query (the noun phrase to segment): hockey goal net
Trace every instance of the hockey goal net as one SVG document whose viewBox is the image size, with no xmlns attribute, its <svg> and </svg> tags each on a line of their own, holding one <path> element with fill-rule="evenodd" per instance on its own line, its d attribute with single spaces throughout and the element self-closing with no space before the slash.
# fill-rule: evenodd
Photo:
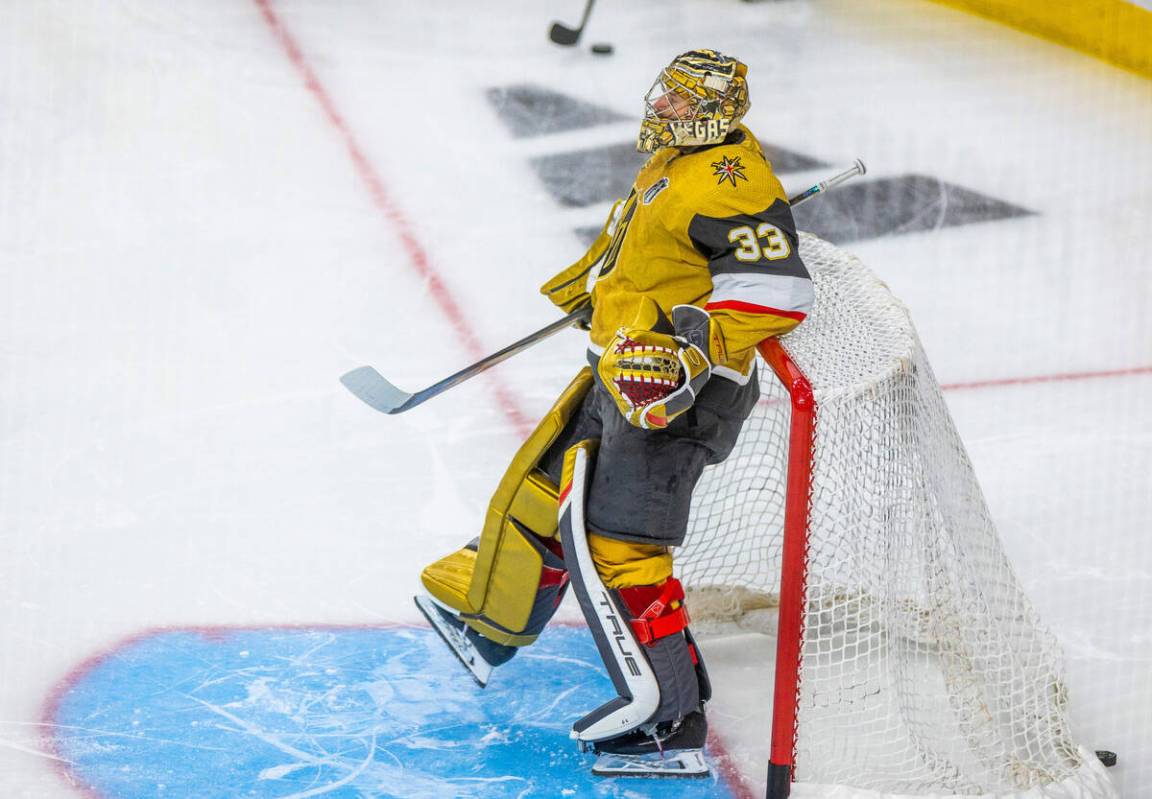
<svg viewBox="0 0 1152 799">
<path fill-rule="evenodd" d="M 807 321 L 788 337 L 761 346 L 761 399 L 728 460 L 706 472 L 697 490 L 689 533 L 676 559 L 694 621 L 743 621 L 758 616 L 777 637 L 769 796 L 842 797 L 966 796 L 1027 798 L 1116 796 L 1100 763 L 1068 736 L 1059 646 L 1028 603 L 1004 554 L 978 483 L 906 310 L 859 261 L 819 238 L 802 234 L 801 251 L 814 280 L 817 303 Z"/>
</svg>

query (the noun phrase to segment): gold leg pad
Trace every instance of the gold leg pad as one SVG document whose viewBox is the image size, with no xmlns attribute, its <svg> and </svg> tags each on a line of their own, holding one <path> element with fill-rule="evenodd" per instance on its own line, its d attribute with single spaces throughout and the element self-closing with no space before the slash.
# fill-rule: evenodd
<svg viewBox="0 0 1152 799">
<path fill-rule="evenodd" d="M 505 624 L 489 611 L 490 594 L 497 565 L 497 555 L 503 556 L 504 540 L 514 528 L 508 519 L 515 518 L 526 528 L 543 537 L 554 536 L 557 525 L 557 489 L 536 467 L 544 453 L 559 436 L 591 387 L 594 380 L 588 367 L 580 371 L 515 455 L 493 496 L 484 522 L 473 579 L 469 591 L 469 602 L 475 607 L 483 608 L 486 616 Z M 514 624 L 509 624 L 509 629 L 517 629 Z M 512 547 L 519 547 L 514 541 Z"/>
<path fill-rule="evenodd" d="M 525 538 L 525 534 L 516 528 L 512 520 L 508 519 L 505 523 L 503 533 L 494 545 L 497 551 L 491 562 L 492 566 L 487 575 L 485 596 L 480 611 L 487 618 L 510 631 L 522 631 L 529 619 L 540 582 L 543 564 L 543 558 L 539 551 Z M 474 596 L 475 581 L 469 596 Z M 482 538 L 481 549 L 487 544 Z"/>
<path fill-rule="evenodd" d="M 540 537 L 547 538 L 555 537 L 558 526 L 558 490 L 546 475 L 535 469 L 527 477 L 512 501 L 507 514 Z"/>
<path fill-rule="evenodd" d="M 474 570 L 476 555 L 474 550 L 465 548 L 457 551 L 435 562 L 424 569 L 421 575 L 422 584 L 434 598 L 452 608 L 463 613 L 475 613 L 476 609 L 468 602 L 468 592 Z"/>
</svg>

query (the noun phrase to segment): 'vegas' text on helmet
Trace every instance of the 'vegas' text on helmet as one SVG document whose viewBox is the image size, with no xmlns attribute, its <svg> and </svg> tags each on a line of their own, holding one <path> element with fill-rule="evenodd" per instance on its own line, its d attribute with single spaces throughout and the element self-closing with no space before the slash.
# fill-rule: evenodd
<svg viewBox="0 0 1152 799">
<path fill-rule="evenodd" d="M 652 152 L 663 147 L 720 144 L 748 110 L 747 67 L 737 59 L 712 50 L 701 49 L 680 54 L 662 71 L 645 97 L 645 111 L 636 147 L 642 152 Z"/>
</svg>

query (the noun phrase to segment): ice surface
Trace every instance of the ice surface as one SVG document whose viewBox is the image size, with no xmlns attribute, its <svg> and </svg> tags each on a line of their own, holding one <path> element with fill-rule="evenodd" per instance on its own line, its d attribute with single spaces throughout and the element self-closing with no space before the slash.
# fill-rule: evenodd
<svg viewBox="0 0 1152 799">
<path fill-rule="evenodd" d="M 1033 213 L 861 238 L 851 245 L 910 308 L 941 381 L 951 383 L 1151 367 L 1152 83 L 1087 57 L 947 8 L 906 0 L 806 0 L 748 4 L 725 0 L 643 0 L 599 3 L 585 37 L 617 46 L 610 59 L 548 43 L 552 19 L 575 20 L 583 4 L 341 2 L 217 0 L 181 4 L 49 2 L 0 4 L 0 541 L 0 793 L 20 799 L 96 796 L 64 778 L 45 711 L 69 674 L 122 639 L 161 627 L 412 623 L 417 570 L 474 535 L 489 493 L 524 431 L 581 363 L 581 337 L 564 334 L 402 417 L 379 416 L 343 391 L 338 375 L 368 363 L 402 386 L 424 386 L 556 318 L 536 286 L 581 253 L 577 231 L 601 224 L 608 201 L 565 207 L 533 164 L 593 149 L 617 153 L 632 137 L 641 96 L 670 55 L 706 44 L 740 54 L 752 68 L 751 126 L 768 146 L 841 169 L 860 156 L 877 182 L 918 175 Z M 1126 797 L 1152 792 L 1152 550 L 1144 544 L 1152 509 L 1152 378 L 1145 374 L 952 390 L 948 395 L 1020 578 L 1067 650 L 1072 719 L 1080 741 L 1120 753 L 1114 774 Z M 753 796 L 763 789 L 771 640 L 706 641 L 717 694 L 712 713 Z M 515 137 L 491 106 L 490 94 L 529 83 L 608 111 L 590 127 L 542 127 L 538 136 Z M 814 168 L 784 176 L 793 192 L 825 174 Z M 266 781 L 292 776 L 288 760 L 267 764 Z"/>
</svg>

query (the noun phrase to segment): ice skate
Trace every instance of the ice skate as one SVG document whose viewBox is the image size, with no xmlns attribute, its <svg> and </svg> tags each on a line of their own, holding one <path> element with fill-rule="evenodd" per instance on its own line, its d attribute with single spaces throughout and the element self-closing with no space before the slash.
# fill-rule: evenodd
<svg viewBox="0 0 1152 799">
<path fill-rule="evenodd" d="M 703 756 L 703 748 L 707 735 L 707 723 L 703 711 L 693 711 L 677 722 L 666 722 L 647 728 L 638 729 L 626 735 L 595 743 L 592 747 L 599 756 L 591 771 L 597 776 L 642 776 L 705 777 L 710 773 Z"/>
<path fill-rule="evenodd" d="M 661 750 L 645 754 L 624 754 L 604 753 L 599 755 L 592 769 L 593 774 L 599 776 L 688 777 L 700 778 L 710 776 L 710 771 L 704 759 L 702 749 Z"/>
<path fill-rule="evenodd" d="M 508 661 L 515 653 L 515 648 L 493 643 L 466 626 L 455 612 L 443 606 L 427 595 L 416 595 L 414 600 L 417 607 L 444 641 L 481 687 L 486 687 L 494 668 Z"/>
</svg>

